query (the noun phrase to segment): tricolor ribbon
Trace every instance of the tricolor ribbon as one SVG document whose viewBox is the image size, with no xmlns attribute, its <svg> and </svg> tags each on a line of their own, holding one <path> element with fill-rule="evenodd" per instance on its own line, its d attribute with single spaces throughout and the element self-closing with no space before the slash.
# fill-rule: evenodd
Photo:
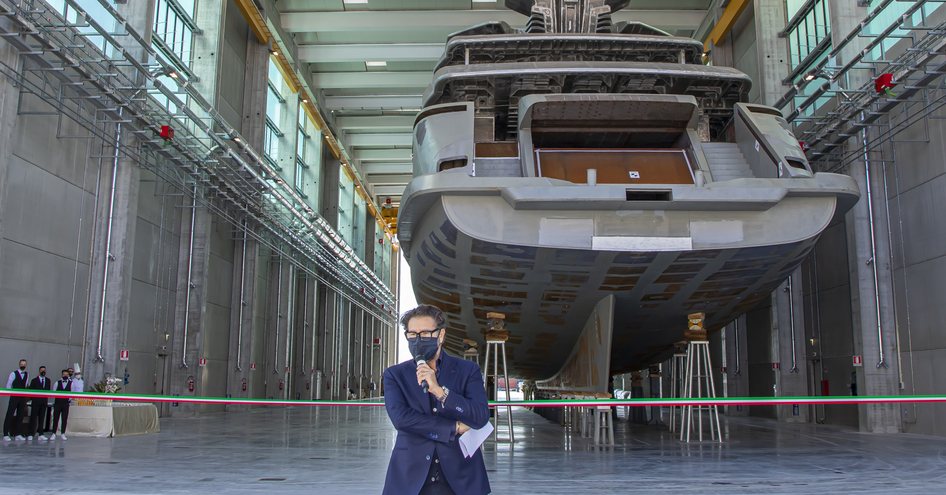
<svg viewBox="0 0 946 495">
<path fill-rule="evenodd" d="M 732 397 L 699 399 L 673 398 L 601 399 L 555 399 L 545 400 L 493 401 L 489 403 L 491 407 L 652 407 L 685 406 L 758 406 L 791 405 L 914 403 L 937 403 L 946 402 L 946 395 L 900 395 L 896 396 L 801 396 L 779 397 Z M 90 392 L 54 392 L 14 389 L 0 389 L 0 396 L 14 396 L 30 398 L 59 398 L 105 400 L 124 402 L 214 404 L 305 407 L 384 407 L 383 398 L 352 401 L 261 399 L 220 397 L 147 395 L 141 394 L 109 394 Z"/>
</svg>

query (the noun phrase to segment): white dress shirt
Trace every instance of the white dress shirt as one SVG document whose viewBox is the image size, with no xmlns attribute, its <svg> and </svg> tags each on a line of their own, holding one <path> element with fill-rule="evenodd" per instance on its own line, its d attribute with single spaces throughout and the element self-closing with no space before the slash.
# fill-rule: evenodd
<svg viewBox="0 0 946 495">
<path fill-rule="evenodd" d="M 25 376 L 26 372 L 24 371 L 20 372 L 22 371 L 14 370 L 16 371 L 11 372 L 8 378 L 5 389 L 6 388 L 8 389 L 12 388 L 17 373 L 21 373 L 21 377 Z"/>
</svg>

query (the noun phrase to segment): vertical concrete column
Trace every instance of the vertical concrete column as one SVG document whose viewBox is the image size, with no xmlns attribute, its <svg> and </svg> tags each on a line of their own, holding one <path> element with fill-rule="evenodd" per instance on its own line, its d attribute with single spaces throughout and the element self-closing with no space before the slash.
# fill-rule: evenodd
<svg viewBox="0 0 946 495">
<path fill-rule="evenodd" d="M 257 276 L 257 266 L 256 261 L 259 255 L 259 244 L 245 232 L 238 230 L 233 268 L 233 279 L 230 325 L 230 348 L 228 364 L 229 374 L 227 391 L 229 396 L 242 398 L 251 397 L 251 374 L 250 364 L 253 360 L 252 351 L 252 335 L 256 309 L 252 302 L 257 296 L 255 280 Z"/>
<path fill-rule="evenodd" d="M 338 229 L 338 219 L 340 168 L 340 161 L 333 155 L 329 146 L 323 144 L 322 149 L 321 172 L 320 213 L 329 224 L 334 228 Z"/>
<path fill-rule="evenodd" d="M 329 388 L 328 376 L 329 372 L 328 362 L 331 349 L 328 328 L 334 313 L 332 299 L 332 290 L 326 285 L 319 285 L 317 305 L 318 316 L 316 320 L 313 337 L 313 344 L 316 348 L 315 363 L 315 373 L 313 378 L 314 398 L 319 399 L 327 397 Z"/>
<path fill-rule="evenodd" d="M 309 282 L 308 299 L 309 312 L 308 319 L 309 324 L 308 335 L 305 340 L 304 344 L 308 350 L 308 355 L 305 360 L 305 374 L 308 385 L 305 397 L 311 400 L 316 398 L 317 383 L 316 376 L 319 349 L 318 344 L 319 320 L 321 316 L 319 306 L 319 296 L 320 284 L 317 279 L 311 278 Z"/>
<path fill-rule="evenodd" d="M 784 0 L 753 0 L 756 40 L 759 72 L 762 80 L 753 82 L 761 86 L 760 97 L 762 104 L 773 105 L 788 89 L 782 82 L 788 73 L 788 67 L 786 59 L 788 53 L 786 39 L 779 36 L 779 32 L 784 28 L 786 15 L 785 4 Z"/>
<path fill-rule="evenodd" d="M 270 378 L 266 367 L 268 339 L 270 328 L 271 289 L 270 280 L 274 274 L 272 260 L 272 251 L 264 245 L 256 244 L 256 253 L 254 258 L 247 257 L 247 262 L 254 264 L 254 278 L 246 281 L 253 284 L 253 297 L 247 301 L 252 313 L 252 323 L 247 333 L 250 340 L 248 387 L 248 397 L 255 398 L 263 398 L 267 397 L 266 385 Z"/>
<path fill-rule="evenodd" d="M 15 81 L 0 74 L 0 150 L 12 150 L 11 137 L 18 122 L 17 115 L 17 106 L 19 99 L 19 90 Z M 0 62 L 12 67 L 20 68 L 21 62 L 17 51 L 10 43 L 0 43 Z M 10 157 L 10 152 L 0 154 L 0 206 L 5 204 L 6 187 Z M 4 239 L 3 234 L 5 228 L 5 224 L 2 212 L 0 212 L 0 240 Z M 4 242 L 0 242 L 0 259 L 2 259 Z M 3 18 L 0 22 L 10 22 Z M 0 406 L 4 406 L 4 401 Z"/>
<path fill-rule="evenodd" d="M 388 346 L 386 347 L 387 355 L 387 366 L 392 366 L 398 362 L 397 351 L 397 341 L 398 337 L 397 332 L 397 327 L 390 322 L 386 322 L 386 329 L 388 336 Z"/>
<path fill-rule="evenodd" d="M 808 372 L 806 351 L 807 347 L 804 342 L 805 332 L 803 307 L 801 269 L 799 268 L 772 293 L 772 314 L 773 344 L 772 355 L 776 357 L 780 365 L 776 373 L 776 395 L 782 397 L 808 395 Z M 797 405 L 776 406 L 777 419 L 793 422 L 808 422 L 808 408 Z"/>
<path fill-rule="evenodd" d="M 369 268 L 373 270 L 375 267 L 375 249 L 379 246 L 377 236 L 377 223 L 375 218 L 371 213 L 369 208 L 365 208 L 365 247 L 363 260 Z"/>
<path fill-rule="evenodd" d="M 169 390 L 172 395 L 191 396 L 202 394 L 206 377 L 205 369 L 199 365 L 203 356 L 201 346 L 201 331 L 206 308 L 207 272 L 210 255 L 210 231 L 212 224 L 211 214 L 200 203 L 200 188 L 193 188 L 185 198 L 186 206 L 181 209 L 181 236 L 178 259 L 178 274 L 175 309 L 175 323 L 171 341 L 171 377 Z M 172 408 L 172 414 L 197 412 L 198 408 L 190 404 L 182 404 L 176 408 Z"/>
<path fill-rule="evenodd" d="M 334 299 L 335 312 L 332 327 L 332 359 L 330 363 L 330 375 L 332 388 L 331 393 L 331 398 L 336 401 L 340 396 L 340 391 L 344 386 L 345 377 L 341 370 L 341 367 L 344 356 L 343 346 L 344 342 L 344 328 L 346 320 L 346 298 L 341 294 L 336 291 Z"/>
<path fill-rule="evenodd" d="M 896 395 L 900 393 L 900 378 L 898 374 L 897 331 L 894 310 L 888 227 L 884 214 L 887 199 L 883 189 L 881 167 L 871 161 L 878 158 L 877 152 L 863 152 L 860 159 L 851 164 L 849 172 L 858 184 L 861 194 L 860 200 L 846 216 L 848 236 L 855 352 L 863 356 L 863 366 L 855 368 L 858 395 Z M 899 408 L 893 404 L 858 405 L 860 430 L 870 432 L 898 432 L 902 430 L 902 421 Z M 868 9 L 848 4 L 829 3 L 833 39 L 837 41 L 857 26 L 866 14 Z M 858 87 L 873 76 L 868 70 L 854 72 L 840 84 L 848 89 Z M 866 39 L 861 38 L 839 53 L 840 62 L 849 60 L 858 53 Z M 848 140 L 847 149 L 862 149 L 864 140 L 870 140 L 872 131 L 868 129 L 865 134 Z"/>
<path fill-rule="evenodd" d="M 377 332 L 376 325 L 377 319 L 373 316 L 369 314 L 367 324 L 367 335 L 368 343 L 366 357 L 368 366 L 367 369 L 369 397 L 374 397 L 378 395 L 379 374 L 378 373 L 379 364 L 376 359 L 377 351 L 374 342 L 377 337 Z M 372 390 L 372 384 L 374 384 L 374 389 Z"/>
<path fill-rule="evenodd" d="M 266 344 L 265 368 L 266 378 L 266 397 L 288 399 L 291 388 L 290 365 L 288 355 L 291 349 L 291 334 L 292 330 L 291 317 L 292 308 L 295 299 L 293 295 L 295 269 L 289 260 L 277 256 L 271 262 L 271 274 L 269 279 L 270 295 L 269 293 L 270 307 L 268 313 Z"/>
<path fill-rule="evenodd" d="M 140 171 L 135 162 L 124 157 L 118 149 L 132 147 L 136 143 L 132 134 L 122 131 L 122 126 L 116 122 L 108 126 L 110 135 L 102 149 L 111 157 L 102 160 L 101 189 L 102 199 L 95 214 L 96 236 L 93 242 L 90 295 L 86 337 L 82 360 L 87 387 L 103 378 L 106 372 L 116 376 L 120 348 L 127 332 L 136 222 Z M 118 8 L 129 24 L 149 40 L 151 35 L 154 1 L 148 0 Z M 136 56 L 143 56 L 140 49 L 130 47 Z M 9 122 L 15 122 L 11 115 Z"/>
<path fill-rule="evenodd" d="M 191 71 L 199 78 L 195 85 L 207 101 L 216 107 L 220 90 L 222 72 L 220 68 L 224 58 L 221 52 L 221 48 L 224 44 L 225 31 L 224 26 L 227 11 L 234 3 L 223 1 L 201 1 L 196 4 L 194 20 L 203 33 L 193 36 Z"/>
<path fill-rule="evenodd" d="M 102 196 L 96 216 L 97 227 L 94 243 L 88 328 L 84 357 L 85 378 L 89 385 L 102 379 L 105 373 L 116 374 L 121 342 L 127 330 L 131 287 L 131 279 L 138 200 L 140 170 L 135 163 L 119 155 L 110 161 L 102 161 Z M 118 138 L 116 143 L 118 147 L 132 147 L 132 139 L 126 134 Z M 112 132 L 117 132 L 115 125 Z M 114 148 L 110 152 L 117 153 Z"/>
<path fill-rule="evenodd" d="M 245 76 L 243 117 L 240 131 L 249 145 L 261 155 L 264 143 L 267 87 L 268 81 L 269 47 L 261 43 L 251 34 L 248 38 Z"/>
<path fill-rule="evenodd" d="M 320 331 L 320 360 L 321 382 L 320 397 L 324 399 L 334 399 L 336 379 L 335 369 L 336 349 L 336 336 L 338 321 L 338 294 L 330 287 L 324 285 L 325 296 L 321 306 L 323 315 Z"/>
<path fill-rule="evenodd" d="M 732 397 L 749 397 L 749 366 L 747 348 L 748 344 L 746 336 L 746 315 L 741 315 L 724 328 L 725 335 L 726 361 L 725 388 L 725 396 Z M 734 416 L 747 416 L 749 411 L 747 406 L 726 406 L 726 414 Z"/>
<path fill-rule="evenodd" d="M 349 388 L 354 390 L 355 394 L 360 397 L 361 393 L 361 347 L 363 340 L 361 333 L 362 327 L 361 321 L 363 317 L 361 308 L 352 303 L 351 308 L 351 334 L 349 343 L 350 355 Z"/>
<path fill-rule="evenodd" d="M 306 400 L 311 385 L 307 380 L 308 367 L 306 362 L 308 351 L 306 343 L 310 332 L 310 326 L 309 315 L 311 311 L 309 300 L 310 281 L 307 273 L 300 269 L 296 279 L 296 303 L 293 318 L 295 330 L 292 340 L 291 363 L 290 367 L 292 378 L 292 387 L 291 398 L 297 400 Z"/>
</svg>

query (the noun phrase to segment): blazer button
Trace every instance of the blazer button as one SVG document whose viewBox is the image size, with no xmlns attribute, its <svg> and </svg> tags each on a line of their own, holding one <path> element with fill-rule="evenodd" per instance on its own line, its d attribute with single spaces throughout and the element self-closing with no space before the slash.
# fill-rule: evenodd
<svg viewBox="0 0 946 495">
<path fill-rule="evenodd" d="M 436 458 L 434 462 L 438 464 L 439 464 L 439 457 L 437 460 Z"/>
<path fill-rule="evenodd" d="M 435 414 L 438 410 L 435 406 L 432 410 Z"/>
<path fill-rule="evenodd" d="M 430 457 L 432 456 L 428 455 L 426 456 L 426 460 L 430 461 L 429 460 L 432 458 Z"/>
</svg>

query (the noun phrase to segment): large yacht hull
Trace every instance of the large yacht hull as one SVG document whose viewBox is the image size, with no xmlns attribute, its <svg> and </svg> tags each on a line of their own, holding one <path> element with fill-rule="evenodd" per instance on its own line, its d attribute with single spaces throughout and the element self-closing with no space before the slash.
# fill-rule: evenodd
<svg viewBox="0 0 946 495">
<path fill-rule="evenodd" d="M 405 208 L 411 228 L 409 265 L 417 301 L 438 306 L 447 312 L 451 337 L 483 342 L 488 311 L 504 312 L 511 336 L 506 348 L 511 375 L 544 380 L 558 373 L 575 349 L 583 328 L 599 302 L 611 295 L 615 298 L 609 365 L 611 374 L 640 369 L 664 359 L 684 334 L 688 312 L 706 312 L 708 328 L 718 328 L 761 301 L 803 261 L 826 226 L 858 196 L 849 177 L 818 173 L 814 178 L 793 181 L 794 191 L 781 188 L 777 179 L 747 179 L 705 187 L 704 198 L 691 197 L 691 206 L 663 209 L 653 206 L 603 209 L 600 190 L 625 188 L 599 185 L 596 192 L 576 184 L 552 184 L 542 179 L 479 179 L 456 176 L 418 178 L 409 187 L 410 199 Z M 529 208 L 529 188 L 543 190 L 541 208 Z M 598 199 L 585 197 L 595 192 Z"/>
<path fill-rule="evenodd" d="M 506 0 L 507 7 L 530 16 L 522 31 L 501 23 L 484 23 L 451 36 L 414 122 L 412 154 L 413 178 L 403 194 L 398 215 L 398 235 L 419 301 L 444 308 L 449 318 L 447 345 L 458 350 L 472 342 L 484 344 L 488 312 L 504 312 L 510 335 L 505 352 L 511 375 L 538 380 L 543 389 L 606 392 L 609 375 L 646 368 L 668 357 L 686 330 L 688 313 L 704 312 L 709 330 L 718 329 L 766 298 L 799 265 L 828 225 L 851 208 L 859 193 L 851 177 L 813 171 L 796 136 L 778 109 L 748 102 L 750 77 L 734 68 L 703 65 L 703 44 L 636 23 L 611 23 L 610 13 L 627 5 L 626 0 Z"/>
</svg>

